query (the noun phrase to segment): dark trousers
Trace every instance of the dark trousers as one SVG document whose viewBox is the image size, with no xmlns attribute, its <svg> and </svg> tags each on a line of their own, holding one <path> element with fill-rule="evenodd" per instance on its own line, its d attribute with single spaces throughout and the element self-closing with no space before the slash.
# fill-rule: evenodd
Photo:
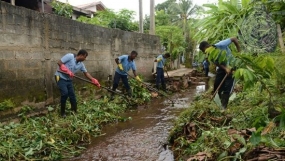
<svg viewBox="0 0 285 161">
<path fill-rule="evenodd" d="M 122 83 L 123 81 L 124 86 L 128 92 L 130 89 L 130 87 L 128 81 L 127 75 L 122 75 L 116 72 L 115 73 L 113 84 L 113 88 L 112 89 L 114 92 L 117 88 L 119 84 L 120 79 L 122 79 Z"/>
<path fill-rule="evenodd" d="M 206 78 L 207 76 L 208 78 L 209 68 L 204 68 Z"/>
<path fill-rule="evenodd" d="M 156 72 L 157 70 L 156 83 L 156 87 L 159 88 L 159 84 L 161 83 L 163 88 L 165 88 L 165 83 L 164 72 L 163 68 L 157 68 Z"/>
<path fill-rule="evenodd" d="M 67 80 L 69 81 L 62 79 L 60 79 L 57 83 L 58 86 L 60 90 L 61 96 L 61 104 L 66 104 L 67 97 L 68 98 L 70 99 L 70 103 L 72 104 L 76 104 L 76 97 L 74 91 L 73 85 L 71 80 Z"/>
<path fill-rule="evenodd" d="M 61 115 L 64 115 L 65 113 L 65 108 L 67 99 L 69 98 L 71 104 L 72 110 L 76 112 L 77 108 L 77 103 L 75 94 L 72 81 L 70 80 L 59 79 L 59 81 L 57 83 L 59 89 L 61 94 Z"/>
<path fill-rule="evenodd" d="M 207 77 L 208 77 L 209 72 L 209 68 L 204 68 L 206 78 Z"/>
<path fill-rule="evenodd" d="M 230 75 L 228 75 L 223 83 L 220 88 L 218 92 L 223 107 L 226 108 L 229 100 L 231 90 L 233 86 L 234 79 L 231 73 Z M 218 72 L 216 76 L 216 78 L 214 84 L 214 91 L 216 91 L 216 90 L 222 81 L 223 79 L 226 75 L 226 73 L 224 72 Z"/>
</svg>

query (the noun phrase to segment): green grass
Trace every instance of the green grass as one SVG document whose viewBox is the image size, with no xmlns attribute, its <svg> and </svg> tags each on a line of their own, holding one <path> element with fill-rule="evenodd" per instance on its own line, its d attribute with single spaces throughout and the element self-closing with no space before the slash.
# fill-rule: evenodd
<svg viewBox="0 0 285 161">
<path fill-rule="evenodd" d="M 0 111 L 2 111 L 14 108 L 15 106 L 15 104 L 10 100 L 4 100 L 4 101 L 0 103 Z"/>
</svg>

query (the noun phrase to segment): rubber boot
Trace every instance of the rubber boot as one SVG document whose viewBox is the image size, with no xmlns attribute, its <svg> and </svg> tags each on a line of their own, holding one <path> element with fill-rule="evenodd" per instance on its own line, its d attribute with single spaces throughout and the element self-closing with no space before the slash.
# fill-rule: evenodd
<svg viewBox="0 0 285 161">
<path fill-rule="evenodd" d="M 113 92 L 111 92 L 110 99 L 109 101 L 113 101 L 115 96 L 115 93 Z M 115 89 L 113 86 L 112 91 L 116 91 L 116 87 Z"/>
<path fill-rule="evenodd" d="M 132 90 L 130 88 L 127 92 L 128 96 L 131 97 L 132 97 Z"/>
<path fill-rule="evenodd" d="M 77 113 L 77 104 L 75 103 L 76 104 L 71 104 L 71 110 L 75 113 Z"/>
<path fill-rule="evenodd" d="M 166 84 L 164 82 L 162 85 L 162 89 L 165 93 L 166 91 Z"/>
<path fill-rule="evenodd" d="M 65 118 L 66 116 L 65 112 L 66 104 L 63 104 L 62 102 L 61 107 L 61 116 Z"/>
<path fill-rule="evenodd" d="M 113 101 L 114 99 L 115 93 L 112 92 L 110 97 L 110 101 Z"/>
<path fill-rule="evenodd" d="M 158 84 L 157 86 L 156 84 L 156 89 L 159 90 L 160 89 Z"/>
<path fill-rule="evenodd" d="M 222 102 L 222 93 L 218 92 L 219 97 Z M 213 93 L 214 95 L 214 92 Z"/>
<path fill-rule="evenodd" d="M 227 107 L 230 95 L 228 94 L 222 94 L 221 98 L 222 96 L 221 101 L 222 106 L 225 110 Z"/>
</svg>

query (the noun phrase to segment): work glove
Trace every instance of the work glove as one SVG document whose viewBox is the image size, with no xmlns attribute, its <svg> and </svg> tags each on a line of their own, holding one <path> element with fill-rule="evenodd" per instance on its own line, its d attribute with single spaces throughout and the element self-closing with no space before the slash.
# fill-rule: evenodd
<svg viewBox="0 0 285 161">
<path fill-rule="evenodd" d="M 92 79 L 92 83 L 98 87 L 100 88 L 101 86 L 98 81 L 97 79 L 93 78 Z"/>
<path fill-rule="evenodd" d="M 158 57 L 157 62 L 159 62 L 163 59 L 161 58 L 159 58 Z"/>
<path fill-rule="evenodd" d="M 122 71 L 124 70 L 122 64 L 118 64 L 119 69 Z"/>
<path fill-rule="evenodd" d="M 60 69 L 61 71 L 67 74 L 72 78 L 74 77 L 74 74 L 63 64 L 61 64 Z"/>
<path fill-rule="evenodd" d="M 137 81 L 141 82 L 141 78 L 140 80 L 139 76 L 137 76 L 135 77 Z"/>
</svg>

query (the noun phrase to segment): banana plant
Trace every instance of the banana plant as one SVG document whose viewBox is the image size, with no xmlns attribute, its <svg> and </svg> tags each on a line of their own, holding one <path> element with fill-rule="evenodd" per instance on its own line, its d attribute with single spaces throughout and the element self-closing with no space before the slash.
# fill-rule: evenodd
<svg viewBox="0 0 285 161">
<path fill-rule="evenodd" d="M 254 86 L 259 82 L 261 85 L 261 90 L 264 89 L 269 93 L 270 97 L 270 99 L 272 95 L 268 87 L 268 84 L 266 83 L 266 79 L 270 79 L 274 74 L 276 70 L 275 69 L 274 61 L 271 56 L 264 55 L 256 56 L 254 57 L 248 54 L 236 54 L 237 61 L 241 62 L 239 63 L 238 68 L 234 74 L 234 77 L 239 80 L 242 80 L 244 85 L 244 89 L 248 89 Z"/>
<path fill-rule="evenodd" d="M 233 0 L 225 1 L 219 0 L 217 4 L 218 5 L 212 4 L 204 4 L 205 9 L 204 13 L 207 17 L 201 19 L 195 26 L 200 29 L 193 37 L 199 41 L 202 41 L 202 39 L 208 39 L 212 41 L 210 42 L 216 42 L 227 38 L 230 37 L 236 36 L 238 33 L 239 27 L 242 23 L 243 19 L 251 12 L 253 4 L 251 4 L 251 0 Z"/>
</svg>

